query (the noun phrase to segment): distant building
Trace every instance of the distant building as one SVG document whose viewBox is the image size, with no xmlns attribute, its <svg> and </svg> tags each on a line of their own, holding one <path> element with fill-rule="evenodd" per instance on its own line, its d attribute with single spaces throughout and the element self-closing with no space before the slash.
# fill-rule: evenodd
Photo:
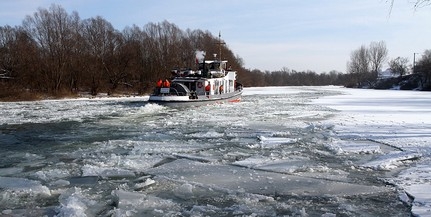
<svg viewBox="0 0 431 217">
<path fill-rule="evenodd" d="M 378 74 L 378 79 L 383 79 L 397 77 L 390 68 L 385 69 L 387 70 L 382 71 L 381 70 Z"/>
</svg>

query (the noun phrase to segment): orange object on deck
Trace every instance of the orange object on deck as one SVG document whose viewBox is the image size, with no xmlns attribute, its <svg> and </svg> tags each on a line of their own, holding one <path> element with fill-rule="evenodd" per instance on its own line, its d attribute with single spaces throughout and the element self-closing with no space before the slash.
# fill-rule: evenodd
<svg viewBox="0 0 431 217">
<path fill-rule="evenodd" d="M 161 88 L 163 84 L 163 81 L 160 79 L 159 79 L 156 84 L 157 88 Z"/>
<path fill-rule="evenodd" d="M 169 88 L 170 86 L 170 82 L 166 79 L 163 83 L 163 87 Z"/>
</svg>

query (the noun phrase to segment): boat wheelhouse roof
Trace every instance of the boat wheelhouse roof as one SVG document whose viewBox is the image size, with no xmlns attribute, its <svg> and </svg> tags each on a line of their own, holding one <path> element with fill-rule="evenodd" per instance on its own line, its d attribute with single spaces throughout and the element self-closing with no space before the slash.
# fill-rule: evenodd
<svg viewBox="0 0 431 217">
<path fill-rule="evenodd" d="M 208 64 L 216 62 L 217 63 L 226 63 L 229 61 L 223 60 L 224 61 L 214 60 L 205 60 L 205 63 Z"/>
</svg>

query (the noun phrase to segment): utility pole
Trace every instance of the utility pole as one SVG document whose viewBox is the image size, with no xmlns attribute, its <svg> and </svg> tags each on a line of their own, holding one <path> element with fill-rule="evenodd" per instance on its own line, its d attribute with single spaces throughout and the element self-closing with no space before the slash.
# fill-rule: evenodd
<svg viewBox="0 0 431 217">
<path fill-rule="evenodd" d="M 418 53 L 414 53 L 413 66 L 413 74 L 416 72 L 415 67 L 415 58 L 416 54 L 420 54 Z"/>
</svg>

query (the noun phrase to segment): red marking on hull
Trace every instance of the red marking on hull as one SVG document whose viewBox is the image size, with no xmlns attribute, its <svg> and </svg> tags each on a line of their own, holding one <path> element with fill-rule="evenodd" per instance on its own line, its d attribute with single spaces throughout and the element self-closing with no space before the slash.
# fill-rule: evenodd
<svg viewBox="0 0 431 217">
<path fill-rule="evenodd" d="M 227 102 L 240 102 L 241 100 L 241 98 L 236 99 L 230 100 Z"/>
</svg>

